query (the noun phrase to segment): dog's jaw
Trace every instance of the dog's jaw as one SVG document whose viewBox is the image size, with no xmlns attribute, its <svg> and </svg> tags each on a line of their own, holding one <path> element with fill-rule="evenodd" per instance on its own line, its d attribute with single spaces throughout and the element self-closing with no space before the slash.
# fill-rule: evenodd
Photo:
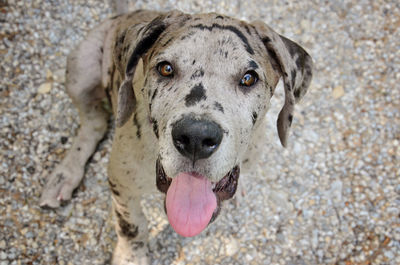
<svg viewBox="0 0 400 265">
<path fill-rule="evenodd" d="M 212 215 L 209 221 L 210 224 L 216 219 L 220 211 L 222 201 L 232 198 L 236 192 L 240 173 L 240 166 L 234 166 L 228 173 L 217 182 L 211 182 L 211 186 L 212 192 L 215 196 L 216 200 L 216 206 L 213 211 Z M 156 184 L 158 189 L 163 193 L 167 194 L 173 180 L 173 178 L 167 176 L 161 163 L 161 159 L 159 158 L 156 163 Z M 189 174 L 195 175 L 197 173 L 193 172 Z M 168 214 L 166 205 L 165 210 L 167 214 Z"/>
</svg>

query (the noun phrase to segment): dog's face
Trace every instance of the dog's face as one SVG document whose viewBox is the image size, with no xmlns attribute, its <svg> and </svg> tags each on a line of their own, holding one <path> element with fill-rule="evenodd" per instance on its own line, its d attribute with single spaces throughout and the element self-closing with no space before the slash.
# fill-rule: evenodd
<svg viewBox="0 0 400 265">
<path fill-rule="evenodd" d="M 206 176 L 211 182 L 217 182 L 235 167 L 240 165 L 241 159 L 245 152 L 258 118 L 263 117 L 268 107 L 271 94 L 279 77 L 273 70 L 269 62 L 247 51 L 246 45 L 235 31 L 215 26 L 202 26 L 209 24 L 210 17 L 198 20 L 196 25 L 188 24 L 175 33 L 171 39 L 163 38 L 154 46 L 154 53 L 146 59 L 146 72 L 145 93 L 147 100 L 151 119 L 158 127 L 160 154 L 160 161 L 167 175 L 173 177 L 182 172 L 194 172 Z M 188 129 L 180 128 L 181 132 L 174 136 L 178 126 L 193 127 L 200 135 L 196 135 Z M 202 126 L 212 127 L 200 132 Z M 203 149 L 207 149 L 206 154 L 202 155 Z M 192 139 L 197 137 L 205 139 Z"/>
<path fill-rule="evenodd" d="M 275 88 L 280 76 L 284 76 L 287 101 L 283 110 L 280 136 L 283 144 L 286 142 L 286 135 L 292 119 L 293 105 L 296 99 L 301 97 L 305 92 L 296 92 L 296 81 L 306 90 L 310 78 L 304 80 L 306 70 L 298 68 L 306 62 L 311 76 L 311 61 L 303 50 L 295 51 L 298 45 L 287 46 L 279 36 L 264 34 L 271 29 L 263 25 L 253 25 L 233 19 L 212 14 L 193 16 L 173 13 L 157 19 L 147 28 L 148 32 L 143 38 L 145 45 L 152 45 L 139 55 L 143 59 L 145 81 L 142 92 L 159 146 L 159 158 L 157 162 L 157 187 L 166 194 L 166 211 L 171 224 L 178 233 L 184 236 L 192 236 L 202 231 L 218 214 L 220 201 L 231 198 L 235 193 L 239 175 L 241 161 L 247 149 L 253 133 L 265 115 Z M 134 50 L 127 67 L 126 77 L 132 73 L 128 66 L 139 57 Z M 288 56 L 295 60 L 293 65 L 286 62 Z M 293 48 L 291 56 L 289 49 Z"/>
</svg>

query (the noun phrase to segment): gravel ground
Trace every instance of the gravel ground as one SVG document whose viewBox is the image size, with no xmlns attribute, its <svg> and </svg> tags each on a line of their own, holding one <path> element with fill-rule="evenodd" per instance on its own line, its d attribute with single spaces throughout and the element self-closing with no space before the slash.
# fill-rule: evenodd
<svg viewBox="0 0 400 265">
<path fill-rule="evenodd" d="M 189 12 L 204 12 L 215 11 L 247 20 L 261 19 L 286 36 L 301 43 L 311 54 L 315 63 L 315 76 L 308 94 L 297 108 L 289 147 L 284 150 L 279 144 L 274 123 L 283 97 L 281 84 L 267 118 L 269 139 L 259 165 L 250 176 L 241 177 L 246 187 L 243 201 L 239 204 L 229 202 L 216 222 L 199 237 L 183 239 L 176 235 L 169 226 L 161 206 L 161 194 L 143 200 L 151 231 L 152 264 L 400 264 L 400 29 L 400 5 L 398 1 L 284 1 L 240 0 L 218 2 L 206 1 L 143 0 L 132 4 L 132 8 L 145 8 L 161 10 L 176 8 Z M 0 0 L 0 264 L 108 264 L 116 237 L 109 212 L 110 196 L 106 179 L 106 168 L 112 133 L 104 140 L 88 165 L 85 180 L 69 204 L 55 211 L 39 209 L 38 200 L 46 176 L 65 155 L 78 126 L 77 112 L 64 90 L 66 56 L 93 26 L 112 14 L 108 4 L 102 1 L 66 0 Z"/>
</svg>

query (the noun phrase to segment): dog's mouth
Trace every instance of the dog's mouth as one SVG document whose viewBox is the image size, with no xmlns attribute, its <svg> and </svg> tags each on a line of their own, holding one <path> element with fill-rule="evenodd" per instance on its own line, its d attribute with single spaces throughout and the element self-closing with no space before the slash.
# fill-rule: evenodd
<svg viewBox="0 0 400 265">
<path fill-rule="evenodd" d="M 159 158 L 156 164 L 156 181 L 157 187 L 161 192 L 166 193 L 165 208 L 170 224 L 175 231 L 182 236 L 189 237 L 197 235 L 205 229 L 209 223 L 213 222 L 219 214 L 221 201 L 232 198 L 236 191 L 240 172 L 240 167 L 236 166 L 231 170 L 218 182 L 211 182 L 206 177 L 194 172 L 182 172 L 173 178 L 167 177 Z"/>
</svg>

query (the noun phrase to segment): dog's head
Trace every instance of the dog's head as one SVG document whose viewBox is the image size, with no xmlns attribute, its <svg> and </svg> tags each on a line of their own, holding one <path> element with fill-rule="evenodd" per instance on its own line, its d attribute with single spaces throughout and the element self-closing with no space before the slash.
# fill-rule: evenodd
<svg viewBox="0 0 400 265">
<path fill-rule="evenodd" d="M 119 90 L 117 125 L 122 126 L 131 115 L 135 101 L 135 95 L 132 88 L 132 80 L 138 60 L 143 59 L 143 68 L 145 79 L 142 91 L 144 99 L 159 147 L 159 158 L 157 162 L 157 187 L 166 194 L 166 209 L 169 221 L 175 230 L 183 236 L 192 236 L 201 232 L 218 214 L 220 201 L 233 197 L 236 190 L 241 162 L 253 133 L 267 112 L 270 100 L 280 77 L 284 78 L 285 102 L 277 121 L 278 132 L 282 145 L 286 146 L 288 131 L 292 122 L 294 106 L 306 92 L 312 77 L 312 61 L 309 55 L 298 45 L 275 32 L 262 22 L 249 23 L 215 14 L 189 15 L 174 11 L 156 18 L 148 24 L 132 29 L 137 36 L 128 60 L 122 63 L 125 79 Z"/>
</svg>

